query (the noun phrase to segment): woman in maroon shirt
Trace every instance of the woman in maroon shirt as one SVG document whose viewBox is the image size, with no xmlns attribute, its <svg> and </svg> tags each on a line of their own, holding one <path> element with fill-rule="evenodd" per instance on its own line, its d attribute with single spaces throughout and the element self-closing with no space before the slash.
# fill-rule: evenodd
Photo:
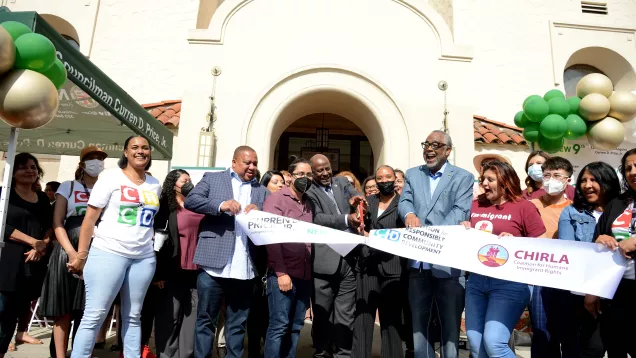
<svg viewBox="0 0 636 358">
<path fill-rule="evenodd" d="M 530 299 L 530 290 L 528 285 L 471 273 L 466 284 L 466 303 L 465 308 L 467 336 L 473 357 L 503 357 L 514 358 L 515 354 L 507 345 L 513 328 Z M 530 202 L 523 199 L 519 179 L 511 165 L 498 161 L 492 161 L 484 166 L 481 180 L 484 191 L 472 205 L 470 221 L 462 223 L 468 228 L 476 228 L 499 236 L 538 237 L 543 236 L 546 230 L 536 207 Z M 480 250 L 481 261 L 487 266 L 497 266 L 508 258 L 508 253 L 503 246 L 489 245 Z"/>
<path fill-rule="evenodd" d="M 157 256 L 157 266 L 153 283 L 158 289 L 155 294 L 157 305 L 155 320 L 155 335 L 157 354 L 163 357 L 194 357 L 194 332 L 196 320 L 196 311 L 197 293 L 196 289 L 197 267 L 193 262 L 197 241 L 199 224 L 202 219 L 203 215 L 192 212 L 184 208 L 184 198 L 194 187 L 186 170 L 177 169 L 170 172 L 164 181 L 161 194 L 159 211 L 155 218 L 155 236 Z"/>
</svg>

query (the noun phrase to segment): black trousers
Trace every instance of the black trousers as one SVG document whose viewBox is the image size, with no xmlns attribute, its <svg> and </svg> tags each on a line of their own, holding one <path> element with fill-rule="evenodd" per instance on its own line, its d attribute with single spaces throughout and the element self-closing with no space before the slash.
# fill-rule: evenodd
<svg viewBox="0 0 636 358">
<path fill-rule="evenodd" d="M 315 349 L 314 357 L 324 357 L 345 358 L 351 356 L 352 336 L 352 328 L 354 319 L 356 287 L 355 275 L 350 265 L 342 259 L 339 269 L 332 275 L 314 274 L 313 281 L 314 285 L 313 306 L 314 318 L 312 328 L 312 335 Z M 331 348 L 335 345 L 335 351 Z"/>
<path fill-rule="evenodd" d="M 261 353 L 261 340 L 265 340 L 268 327 L 269 318 L 268 299 L 264 289 L 264 285 L 260 278 L 255 280 L 254 281 L 253 302 L 248 316 L 247 325 L 248 347 L 248 358 L 259 358 L 264 356 Z"/>
<path fill-rule="evenodd" d="M 607 350 L 609 358 L 626 358 L 628 353 L 632 357 L 636 357 L 636 341 L 633 334 L 634 326 L 634 322 L 636 322 L 636 310 L 634 310 L 634 302 L 636 302 L 636 281 L 633 280 L 623 279 L 619 285 L 612 301 L 609 314 L 603 313 L 608 315 L 608 325 L 602 325 L 601 330 L 606 327 L 608 328 L 607 337 Z"/>
<path fill-rule="evenodd" d="M 371 358 L 376 310 L 379 310 L 381 334 L 381 358 L 388 358 L 402 357 L 403 353 L 400 332 L 402 328 L 402 303 L 407 292 L 406 283 L 398 276 L 391 276 L 387 277 L 378 272 L 377 267 L 362 273 L 356 273 L 356 283 L 357 287 L 356 308 L 353 329 L 353 339 L 352 358 Z"/>
</svg>

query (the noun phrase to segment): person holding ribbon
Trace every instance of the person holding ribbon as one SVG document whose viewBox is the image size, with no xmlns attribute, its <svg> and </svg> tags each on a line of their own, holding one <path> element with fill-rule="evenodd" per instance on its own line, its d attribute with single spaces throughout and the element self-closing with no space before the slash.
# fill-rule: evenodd
<svg viewBox="0 0 636 358">
<path fill-rule="evenodd" d="M 195 333 L 195 357 L 207 357 L 211 355 L 216 329 L 216 321 L 224 295 L 227 308 L 225 323 L 227 358 L 239 358 L 243 355 L 246 324 L 251 306 L 255 281 L 264 275 L 259 271 L 260 263 L 265 258 L 260 252 L 266 249 L 255 248 L 245 232 L 237 225 L 236 216 L 254 210 L 260 210 L 270 192 L 255 179 L 259 159 L 254 149 L 248 146 L 239 146 L 234 151 L 231 168 L 221 172 L 206 173 L 184 201 L 185 209 L 204 215 L 199 228 L 199 237 L 193 263 L 200 267 L 197 282 L 198 306 Z"/>
<path fill-rule="evenodd" d="M 96 146 L 90 146 L 83 149 L 80 154 L 80 162 L 76 170 L 74 180 L 63 182 L 58 188 L 55 199 L 53 222 L 56 240 L 50 259 L 47 273 L 42 290 L 39 309 L 39 315 L 54 318 L 54 325 L 50 349 L 51 357 L 62 358 L 66 356 L 71 321 L 74 320 L 75 334 L 80 325 L 81 318 L 84 307 L 84 282 L 76 275 L 71 274 L 67 269 L 66 264 L 75 260 L 78 254 L 79 231 L 87 209 L 91 191 L 104 167 L 104 160 L 108 155 Z"/>
<path fill-rule="evenodd" d="M 558 239 L 585 242 L 592 242 L 596 225 L 604 210 L 606 205 L 620 195 L 620 184 L 615 170 L 609 164 L 602 162 L 592 162 L 583 167 L 578 175 L 573 203 L 564 209 L 560 216 L 558 226 Z M 603 358 L 606 348 L 601 330 L 606 330 L 606 315 L 600 315 L 601 311 L 609 315 L 609 301 L 601 299 L 597 296 L 565 291 L 558 300 L 561 313 L 561 329 L 560 334 L 565 342 L 573 342 L 574 354 L 584 358 Z"/>
<path fill-rule="evenodd" d="M 499 357 L 514 358 L 515 354 L 508 345 L 514 327 L 530 299 L 531 290 L 528 285 L 471 273 L 466 284 L 466 329 L 472 357 Z M 519 178 L 511 165 L 500 161 L 491 161 L 484 165 L 481 181 L 484 192 L 472 205 L 470 220 L 462 223 L 466 228 L 474 228 L 491 233 L 500 237 L 542 237 L 546 230 L 536 207 L 531 203 L 523 198 Z M 492 256 L 496 261 L 499 252 Z"/>
<path fill-rule="evenodd" d="M 268 256 L 267 295 L 269 311 L 269 326 L 267 330 L 265 345 L 265 357 L 283 357 L 292 358 L 296 357 L 297 345 L 302 328 L 311 293 L 311 244 L 302 243 L 266 244 Z M 270 195 L 263 204 L 263 211 L 305 222 L 312 223 L 312 211 L 306 195 L 307 191 L 312 185 L 313 175 L 309 161 L 299 157 L 288 167 L 292 177 L 292 185 Z"/>
<path fill-rule="evenodd" d="M 402 304 L 407 292 L 406 282 L 401 278 L 406 265 L 405 259 L 395 255 L 371 248 L 365 245 L 360 245 L 356 268 L 356 308 L 353 329 L 353 339 L 352 358 L 370 358 L 372 353 L 373 333 L 376 310 L 379 310 L 381 326 L 381 358 L 403 357 L 403 353 L 400 332 L 402 328 Z M 393 168 L 387 165 L 383 165 L 378 168 L 375 174 L 375 179 L 380 193 L 367 197 L 368 206 L 364 221 L 364 228 L 366 237 L 371 230 L 378 230 L 404 227 L 404 223 L 398 212 L 399 195 L 395 189 L 396 174 Z"/>
<path fill-rule="evenodd" d="M 622 176 L 622 188 L 625 192 L 607 204 L 603 213 L 600 217 L 594 233 L 594 241 L 602 244 L 613 250 L 619 249 L 628 260 L 623 278 L 620 283 L 611 302 L 611 309 L 607 318 L 607 331 L 602 334 L 607 337 L 607 350 L 610 357 L 624 357 L 628 354 L 636 358 L 636 344 L 631 333 L 636 316 L 633 306 L 636 299 L 636 271 L 634 261 L 634 253 L 636 249 L 636 208 L 635 204 L 636 198 L 636 149 L 632 149 L 623 154 L 619 171 Z"/>
<path fill-rule="evenodd" d="M 351 254 L 344 257 L 325 244 L 313 244 L 312 262 L 314 293 L 312 300 L 314 316 L 312 331 L 315 350 L 314 357 L 329 357 L 334 345 L 333 357 L 342 358 L 351 356 L 352 336 L 352 325 L 354 320 L 356 287 L 354 270 L 356 258 Z M 365 201 L 346 178 L 334 177 L 329 159 L 321 154 L 316 154 L 310 159 L 314 183 L 307 193 L 313 214 L 313 223 L 319 225 L 353 233 L 359 233 L 363 213 L 356 213 L 355 209 L 360 203 Z"/>
<path fill-rule="evenodd" d="M 404 220 L 407 228 L 435 225 L 458 225 L 469 218 L 472 199 L 474 176 L 466 170 L 456 167 L 447 161 L 453 147 L 450 135 L 442 131 L 437 130 L 431 132 L 422 144 L 425 165 L 412 168 L 406 172 L 406 180 L 398 206 L 399 214 Z M 411 260 L 409 264 L 409 288 L 408 295 L 411 308 L 415 357 L 420 358 L 436 356 L 430 326 L 434 314 L 439 314 L 442 342 L 441 349 L 445 358 L 458 358 L 459 338 L 462 312 L 464 308 L 464 272 L 458 269 Z M 431 307 L 437 303 L 438 310 L 434 313 Z"/>
<path fill-rule="evenodd" d="M 151 167 L 151 146 L 146 138 L 135 135 L 126 139 L 124 143 L 124 151 L 118 162 L 118 167 L 102 173 L 95 184 L 88 200 L 86 213 L 80 229 L 77 256 L 66 265 L 72 273 L 83 274 L 86 288 L 86 303 L 82 320 L 73 344 L 72 358 L 87 358 L 91 356 L 98 332 L 116 295 L 120 292 L 122 310 L 121 319 L 124 348 L 124 356 L 129 357 L 139 357 L 141 353 L 141 310 L 146 293 L 155 272 L 156 259 L 153 247 L 153 223 L 154 217 L 159 208 L 160 182 L 145 172 Z"/>
</svg>

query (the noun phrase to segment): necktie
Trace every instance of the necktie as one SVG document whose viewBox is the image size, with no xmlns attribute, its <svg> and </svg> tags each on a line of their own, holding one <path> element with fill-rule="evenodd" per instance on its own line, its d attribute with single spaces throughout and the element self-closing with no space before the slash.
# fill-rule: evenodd
<svg viewBox="0 0 636 358">
<path fill-rule="evenodd" d="M 336 208 L 337 214 L 341 214 L 340 210 L 334 196 L 331 185 L 328 185 L 325 189 L 325 190 L 327 194 L 334 204 Z"/>
</svg>

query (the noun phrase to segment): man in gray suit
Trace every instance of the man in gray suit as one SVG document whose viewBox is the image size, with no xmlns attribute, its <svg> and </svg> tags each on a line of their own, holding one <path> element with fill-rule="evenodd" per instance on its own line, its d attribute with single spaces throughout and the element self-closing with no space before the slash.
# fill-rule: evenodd
<svg viewBox="0 0 636 358">
<path fill-rule="evenodd" d="M 315 351 L 313 357 L 322 357 L 331 356 L 332 344 L 336 347 L 332 357 L 338 358 L 349 357 L 351 353 L 352 337 L 352 325 L 354 320 L 356 287 L 355 275 L 353 271 L 354 263 L 352 254 L 343 257 L 326 244 L 315 244 L 312 251 L 312 262 L 314 290 L 312 305 L 314 316 L 312 333 Z M 311 157 L 311 163 L 314 183 L 307 193 L 314 217 L 313 223 L 340 230 L 357 233 L 360 226 L 360 219 L 353 209 L 364 199 L 344 177 L 333 177 L 330 163 L 327 157 L 321 154 Z"/>
<path fill-rule="evenodd" d="M 227 357 L 236 358 L 242 357 L 247 317 L 251 306 L 252 293 L 256 280 L 265 273 L 256 271 L 264 259 L 235 221 L 236 215 L 254 210 L 262 210 L 263 202 L 270 192 L 255 180 L 258 161 L 255 151 L 249 146 L 240 146 L 235 150 L 231 168 L 223 172 L 206 173 L 202 179 L 185 199 L 185 208 L 194 212 L 206 215 L 199 226 L 199 239 L 194 260 L 201 270 L 197 279 L 198 306 L 195 334 L 195 358 L 211 358 L 217 318 L 223 296 L 227 305 L 225 326 Z"/>
<path fill-rule="evenodd" d="M 398 207 L 399 214 L 404 218 L 407 228 L 434 225 L 457 225 L 469 219 L 472 201 L 473 175 L 467 171 L 454 166 L 446 161 L 452 150 L 452 141 L 449 135 L 442 131 L 433 131 L 422 144 L 425 165 L 412 168 L 407 171 L 403 190 Z M 433 335 L 429 326 L 431 322 L 431 315 L 439 316 L 442 350 L 442 356 L 446 358 L 457 358 L 461 317 L 464 306 L 464 292 L 465 282 L 464 273 L 457 269 L 409 260 L 409 302 L 412 312 L 414 346 L 416 358 L 435 358 Z M 437 312 L 432 312 L 433 306 L 437 306 Z"/>
</svg>

